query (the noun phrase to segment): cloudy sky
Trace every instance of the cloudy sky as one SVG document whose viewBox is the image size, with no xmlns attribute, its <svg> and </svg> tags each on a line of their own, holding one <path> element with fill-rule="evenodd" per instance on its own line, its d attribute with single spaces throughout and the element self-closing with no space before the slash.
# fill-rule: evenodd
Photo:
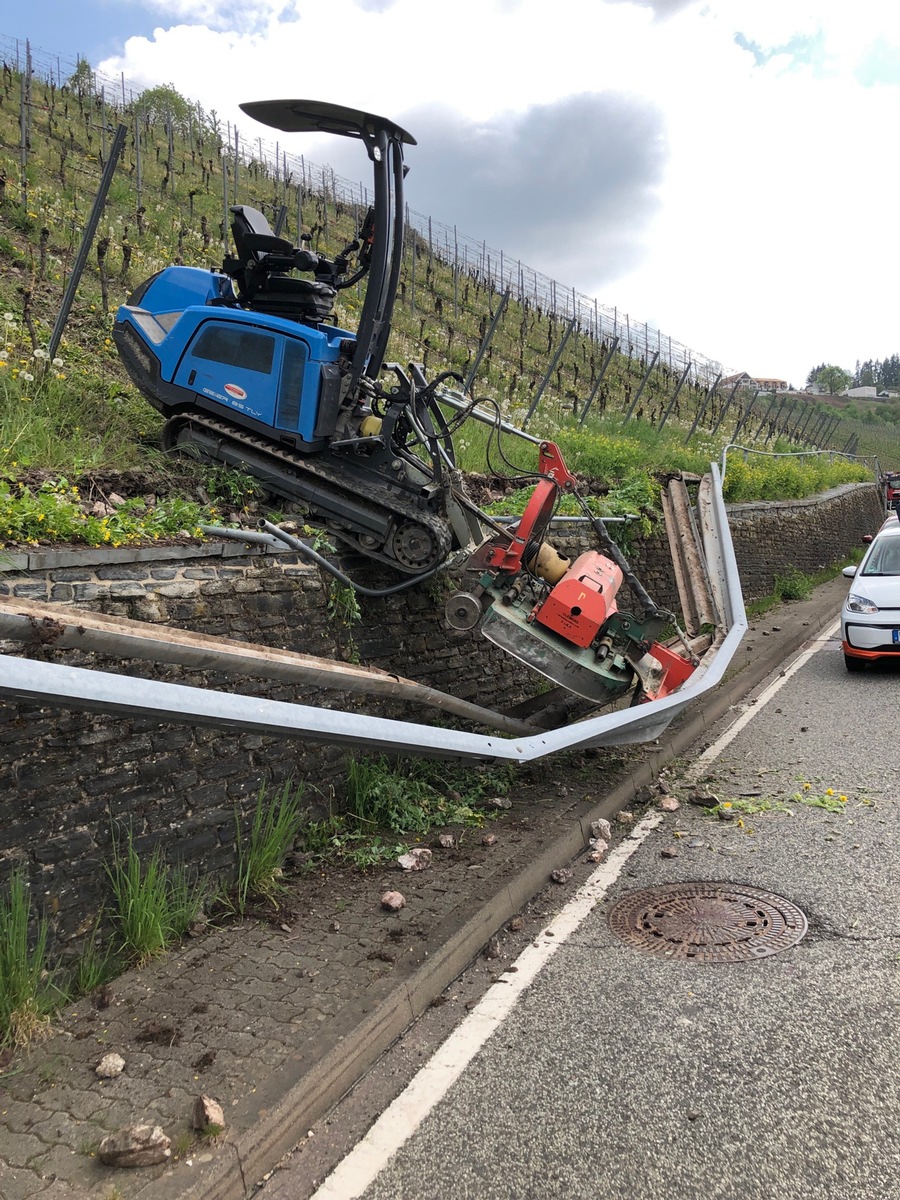
<svg viewBox="0 0 900 1200">
<path fill-rule="evenodd" d="M 900 121 L 900 2 L 894 0 L 411 0 L 6 0 L 0 33 L 70 59 L 83 54 L 94 67 L 141 85 L 167 84 L 238 124 L 248 139 L 261 131 L 236 109 L 241 100 L 294 97 L 332 100 L 393 117 L 420 143 L 407 152 L 409 205 L 643 322 L 731 368 L 801 384 L 812 366 L 832 361 L 852 370 L 857 360 L 900 353 L 900 155 L 894 150 Z M 283 144 L 352 178 L 368 177 L 359 144 L 300 137 Z"/>
</svg>

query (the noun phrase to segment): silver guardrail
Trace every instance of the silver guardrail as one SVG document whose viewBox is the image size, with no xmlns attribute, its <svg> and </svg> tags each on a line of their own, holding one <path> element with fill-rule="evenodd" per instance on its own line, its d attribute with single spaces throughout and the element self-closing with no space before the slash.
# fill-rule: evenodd
<svg viewBox="0 0 900 1200">
<path fill-rule="evenodd" d="M 644 742 L 658 737 L 679 714 L 720 682 L 748 626 L 722 492 L 721 473 L 713 462 L 705 501 L 701 498 L 700 527 L 704 555 L 722 623 L 716 648 L 710 651 L 682 687 L 664 699 L 591 717 L 559 728 L 523 736 L 506 737 L 450 729 L 329 708 L 283 702 L 6 655 L 0 656 L 0 697 L 8 701 L 137 717 L 154 721 L 230 729 L 321 743 L 337 743 L 420 756 L 528 762 L 562 751 Z"/>
</svg>

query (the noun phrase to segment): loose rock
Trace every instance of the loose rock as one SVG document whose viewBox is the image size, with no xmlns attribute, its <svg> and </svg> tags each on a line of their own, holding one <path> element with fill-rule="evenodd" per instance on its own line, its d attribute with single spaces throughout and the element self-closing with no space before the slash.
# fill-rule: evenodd
<svg viewBox="0 0 900 1200">
<path fill-rule="evenodd" d="M 599 819 L 591 823 L 590 831 L 593 837 L 599 839 L 603 839 L 608 842 L 611 838 L 611 825 L 609 821 L 605 819 Z"/>
<path fill-rule="evenodd" d="M 165 1162 L 171 1155 L 170 1140 L 159 1126 L 136 1124 L 119 1130 L 109 1135 L 102 1140 L 98 1149 L 98 1158 L 107 1165 L 126 1168 L 150 1166 Z"/>
<path fill-rule="evenodd" d="M 659 809 L 666 812 L 677 812 L 680 808 L 680 803 L 676 797 L 670 795 L 666 795 L 661 797 L 658 803 Z"/>
<path fill-rule="evenodd" d="M 716 807 L 719 803 L 719 797 L 713 793 L 708 789 L 702 788 L 698 788 L 689 794 L 688 798 L 691 803 L 697 806 L 711 808 Z"/>
<path fill-rule="evenodd" d="M 498 939 L 495 935 L 488 942 L 485 948 L 484 955 L 486 959 L 495 959 L 501 956 L 501 947 Z"/>
<path fill-rule="evenodd" d="M 100 1078 L 108 1079 L 117 1077 L 123 1072 L 125 1065 L 125 1061 L 123 1057 L 116 1053 L 107 1053 L 100 1061 L 95 1068 L 95 1074 Z"/>
<path fill-rule="evenodd" d="M 570 869 L 566 868 L 562 868 L 552 871 L 550 877 L 551 881 L 560 885 L 568 883 L 573 877 L 574 872 Z"/>
<path fill-rule="evenodd" d="M 396 891 L 388 891 L 381 897 L 381 907 L 389 911 L 395 912 L 405 907 L 407 902 L 404 896 L 400 893 Z"/>
<path fill-rule="evenodd" d="M 508 928 L 512 932 L 517 932 L 522 930 L 526 923 L 524 916 L 517 914 L 511 918 Z"/>
<path fill-rule="evenodd" d="M 192 1128 L 196 1130 L 210 1132 L 214 1130 L 218 1133 L 224 1130 L 225 1126 L 224 1112 L 221 1105 L 211 1097 L 204 1095 L 200 1095 L 195 1099 L 191 1120 Z"/>
<path fill-rule="evenodd" d="M 454 835 L 449 833 L 444 833 L 439 835 L 437 843 L 440 848 L 445 849 L 452 849 L 456 848 L 457 843 Z"/>
<path fill-rule="evenodd" d="M 481 840 L 482 844 L 489 847 L 495 845 L 498 841 L 497 835 L 490 833 L 484 835 Z"/>
<path fill-rule="evenodd" d="M 634 823 L 635 817 L 633 813 L 628 810 L 621 810 L 616 815 L 616 820 L 619 824 L 630 825 Z"/>
<path fill-rule="evenodd" d="M 412 872 L 425 870 L 431 865 L 432 857 L 432 851 L 424 847 L 418 847 L 399 857 L 397 861 L 399 865 L 403 870 Z"/>
<path fill-rule="evenodd" d="M 489 807 L 493 807 L 506 810 L 512 808 L 512 802 L 507 796 L 496 796 L 484 801 L 485 805 Z"/>
<path fill-rule="evenodd" d="M 678 857 L 678 851 L 676 847 L 665 847 L 660 851 L 661 857 L 670 859 L 673 858 Z"/>
<path fill-rule="evenodd" d="M 600 862 L 604 859 L 609 847 L 608 842 L 600 838 L 598 838 L 593 841 L 592 849 L 588 856 L 588 861 L 596 863 Z"/>
</svg>

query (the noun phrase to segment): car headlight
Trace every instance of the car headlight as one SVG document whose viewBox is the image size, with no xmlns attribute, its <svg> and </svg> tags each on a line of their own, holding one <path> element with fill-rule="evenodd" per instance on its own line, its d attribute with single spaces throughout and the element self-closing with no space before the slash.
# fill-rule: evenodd
<svg viewBox="0 0 900 1200">
<path fill-rule="evenodd" d="M 851 593 L 848 597 L 847 602 L 847 610 L 854 613 L 871 614 L 879 612 L 878 606 L 866 597 L 858 594 Z"/>
</svg>

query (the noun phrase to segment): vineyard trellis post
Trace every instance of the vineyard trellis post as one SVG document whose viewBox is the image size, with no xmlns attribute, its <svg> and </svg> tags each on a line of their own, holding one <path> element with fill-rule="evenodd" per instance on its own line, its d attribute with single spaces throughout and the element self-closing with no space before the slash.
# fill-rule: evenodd
<svg viewBox="0 0 900 1200">
<path fill-rule="evenodd" d="M 605 375 L 618 349 L 619 340 L 616 336 L 611 343 L 592 390 L 586 402 L 579 421 L 579 429 L 583 426 L 589 410 L 596 396 L 603 381 Z"/>
<path fill-rule="evenodd" d="M 223 146 L 221 152 L 222 182 L 223 215 L 222 224 L 222 243 L 223 253 L 227 255 L 228 249 L 228 165 L 227 160 L 228 150 L 227 146 Z"/>
<path fill-rule="evenodd" d="M 410 312 L 415 313 L 416 309 L 415 300 L 416 276 L 417 242 L 417 233 L 414 227 L 411 226 L 410 220 L 409 208 L 407 204 L 406 211 L 406 228 L 408 233 L 412 233 L 409 239 L 411 256 L 410 275 L 410 289 L 409 304 Z"/>
<path fill-rule="evenodd" d="M 720 371 L 713 384 L 707 388 L 707 392 L 701 405 L 699 406 L 693 422 L 685 439 L 685 446 L 689 443 L 704 416 L 708 406 L 715 394 L 722 376 Z"/>
<path fill-rule="evenodd" d="M 237 126 L 235 126 L 234 133 L 234 159 L 233 182 L 233 198 L 232 203 L 236 205 L 238 201 L 239 171 L 240 147 L 240 136 Z M 225 160 L 223 158 L 223 165 Z"/>
<path fill-rule="evenodd" d="M 751 415 L 757 398 L 760 393 L 760 388 L 755 388 L 753 396 L 747 402 L 739 416 L 731 441 L 736 442 L 741 432 Z"/>
<path fill-rule="evenodd" d="M 555 354 L 534 397 L 522 424 L 522 430 L 526 428 L 538 405 L 573 330 L 576 322 L 574 317 L 569 322 Z"/>
<path fill-rule="evenodd" d="M 20 155 L 21 177 L 21 203 L 23 211 L 27 213 L 28 199 L 28 182 L 27 175 L 30 134 L 32 64 L 30 42 L 26 40 L 25 47 L 26 68 L 20 77 Z"/>
<path fill-rule="evenodd" d="M 759 440 L 759 438 L 770 416 L 775 404 L 777 396 L 773 391 L 769 405 L 758 427 L 755 435 L 752 439 L 754 442 Z"/>
<path fill-rule="evenodd" d="M 711 438 L 715 436 L 725 419 L 739 387 L 739 380 L 736 380 L 733 385 L 728 397 L 711 432 Z"/>
<path fill-rule="evenodd" d="M 634 398 L 622 421 L 623 426 L 628 423 L 635 411 L 639 402 L 644 389 L 660 357 L 659 350 L 653 352 L 651 360 L 647 366 Z"/>
<path fill-rule="evenodd" d="M 454 245 L 453 262 L 453 289 L 454 319 L 458 319 L 458 306 L 459 302 L 458 289 L 459 274 L 458 253 L 458 237 L 456 224 L 453 227 Z"/>
<path fill-rule="evenodd" d="M 767 446 L 770 440 L 774 440 L 779 428 L 779 423 L 786 401 L 786 396 L 782 395 L 778 409 L 770 425 L 763 444 Z"/>
<path fill-rule="evenodd" d="M 808 430 L 810 423 L 816 414 L 816 408 L 815 404 L 810 404 L 808 414 L 806 414 L 806 419 L 803 423 L 803 427 L 798 434 L 799 443 L 804 443 L 806 438 L 806 430 Z"/>
<path fill-rule="evenodd" d="M 503 294 L 473 362 L 470 367 L 465 380 L 464 388 L 468 392 L 473 383 L 481 362 L 492 340 L 510 298 L 510 292 L 508 288 Z"/>
<path fill-rule="evenodd" d="M 692 364 L 689 359 L 686 365 L 676 387 L 673 395 L 659 425 L 659 431 L 663 429 L 668 419 L 675 407 L 680 393 L 692 369 Z"/>
<path fill-rule="evenodd" d="M 117 164 L 125 142 L 128 127 L 119 123 L 79 248 L 64 294 L 62 303 L 53 328 L 47 353 L 51 360 L 56 356 L 80 280 L 101 215 Z"/>
</svg>

